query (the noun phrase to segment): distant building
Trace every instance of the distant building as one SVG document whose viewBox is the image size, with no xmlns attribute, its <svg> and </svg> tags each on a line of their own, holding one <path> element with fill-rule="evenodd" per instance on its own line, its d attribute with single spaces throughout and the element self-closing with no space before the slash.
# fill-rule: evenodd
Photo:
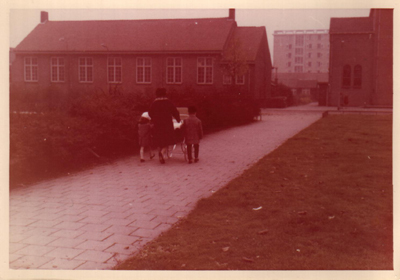
<svg viewBox="0 0 400 280">
<path fill-rule="evenodd" d="M 321 29 L 317 30 L 278 30 L 274 32 L 274 45 L 273 64 L 276 71 L 272 74 L 274 80 L 277 77 L 278 82 L 290 87 L 296 92 L 300 93 L 301 91 L 306 92 L 315 91 L 317 82 L 327 82 L 328 78 L 329 62 L 329 30 Z M 315 85 L 315 88 L 304 88 L 305 84 L 311 86 Z"/>
<path fill-rule="evenodd" d="M 12 67 L 13 73 L 11 83 L 12 91 L 28 93 L 40 92 L 59 93 L 63 96 L 73 92 L 82 94 L 96 90 L 107 91 L 111 89 L 126 92 L 154 92 L 156 88 L 162 87 L 179 92 L 211 92 L 228 90 L 231 84 L 243 95 L 251 96 L 257 99 L 264 99 L 270 96 L 271 59 L 265 27 L 238 27 L 235 18 L 235 9 L 229 9 L 229 17 L 223 18 L 141 20 L 58 21 L 50 21 L 47 12 L 41 12 L 41 22 L 33 30 L 14 50 L 16 57 Z M 227 76 L 224 66 L 230 63 L 226 58 L 227 51 L 235 42 L 243 53 L 244 63 L 248 65 L 246 73 L 232 78 Z"/>
<path fill-rule="evenodd" d="M 347 18 L 331 18 L 330 27 L 330 63 L 329 86 L 327 101 L 328 105 L 339 105 L 346 100 L 349 106 L 393 106 L 393 9 L 371 9 L 369 17 Z"/>
</svg>

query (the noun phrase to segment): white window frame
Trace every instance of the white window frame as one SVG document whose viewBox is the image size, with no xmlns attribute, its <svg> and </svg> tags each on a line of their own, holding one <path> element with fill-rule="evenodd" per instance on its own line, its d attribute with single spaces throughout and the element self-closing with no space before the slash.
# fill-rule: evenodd
<svg viewBox="0 0 400 280">
<path fill-rule="evenodd" d="M 114 84 L 118 84 L 122 83 L 122 58 L 120 57 L 113 57 L 111 56 L 107 58 L 107 77 L 108 83 Z M 112 79 L 110 79 L 110 69 L 113 69 L 113 72 Z M 118 81 L 117 70 L 119 70 L 120 75 L 120 79 Z M 120 63 L 118 65 L 118 59 Z M 112 63 L 109 62 L 113 61 L 112 62 Z"/>
<path fill-rule="evenodd" d="M 78 60 L 78 79 L 80 83 L 93 83 L 93 58 L 91 57 L 80 57 Z M 88 69 L 91 69 L 91 78 L 89 81 Z M 89 58 L 91 60 L 91 64 L 88 63 Z M 81 60 L 84 60 L 84 63 L 82 64 L 81 65 Z M 81 78 L 83 75 L 85 79 L 81 80 Z M 83 70 L 83 74 L 82 72 Z"/>
<path fill-rule="evenodd" d="M 197 83 L 200 84 L 213 84 L 213 79 L 214 67 L 213 58 L 211 57 L 198 57 L 197 60 Z M 202 71 L 203 69 L 204 73 L 203 79 L 202 81 L 199 79 L 200 71 Z M 207 70 L 210 71 L 211 71 L 211 79 L 207 79 L 209 78 L 207 75 Z"/>
<path fill-rule="evenodd" d="M 24 81 L 27 82 L 37 82 L 38 80 L 38 58 L 36 57 L 24 57 Z M 29 72 L 30 77 L 28 80 L 27 73 L 27 69 Z M 34 58 L 36 61 L 36 63 L 33 63 Z M 27 60 L 28 58 L 29 62 L 27 64 Z M 33 77 L 36 75 L 36 78 Z"/>
<path fill-rule="evenodd" d="M 50 60 L 50 76 L 51 82 L 56 83 L 61 83 L 65 82 L 65 60 L 67 60 L 63 57 L 51 57 Z M 63 60 L 63 64 L 60 63 L 61 58 Z M 53 64 L 54 59 L 56 62 L 56 64 Z M 55 73 L 53 72 L 56 71 Z"/>
<path fill-rule="evenodd" d="M 236 75 L 235 78 L 235 83 L 238 85 L 244 85 L 245 83 L 245 75 L 239 75 L 241 76 Z M 241 81 L 239 77 L 243 78 L 242 79 Z"/>
<path fill-rule="evenodd" d="M 183 70 L 182 72 L 183 64 L 183 59 L 180 57 L 167 57 L 166 62 L 166 83 L 169 84 L 182 84 L 183 81 L 182 76 Z M 169 70 L 172 70 L 172 77 L 169 76 Z M 181 80 L 178 80 L 177 76 L 179 76 Z M 172 61 L 172 64 L 169 64 L 169 61 Z M 179 73 L 179 75 L 176 74 Z"/>
<path fill-rule="evenodd" d="M 138 57 L 136 60 L 136 83 L 141 84 L 151 84 L 152 80 L 152 59 L 149 57 Z M 146 76 L 146 70 L 150 72 L 148 72 L 149 74 L 147 78 Z M 139 72 L 142 72 L 142 76 L 139 75 Z"/>
</svg>

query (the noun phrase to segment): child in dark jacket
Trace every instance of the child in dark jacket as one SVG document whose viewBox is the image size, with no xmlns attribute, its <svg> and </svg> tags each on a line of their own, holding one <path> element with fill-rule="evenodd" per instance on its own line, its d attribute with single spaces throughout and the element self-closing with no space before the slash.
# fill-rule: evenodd
<svg viewBox="0 0 400 280">
<path fill-rule="evenodd" d="M 150 153 L 150 159 L 151 159 L 155 156 L 152 152 L 151 143 L 151 133 L 152 127 L 150 123 L 150 118 L 148 114 L 149 113 L 143 113 L 140 119 L 139 118 L 138 129 L 139 140 L 140 152 L 140 162 L 144 162 L 144 152 L 145 148 L 148 148 Z"/>
<path fill-rule="evenodd" d="M 192 162 L 192 146 L 194 149 L 194 162 L 199 162 L 199 146 L 200 140 L 203 136 L 202 123 L 200 119 L 196 115 L 197 109 L 193 106 L 188 107 L 189 117 L 183 121 L 181 128 L 184 136 L 187 149 L 188 163 L 191 164 Z"/>
</svg>

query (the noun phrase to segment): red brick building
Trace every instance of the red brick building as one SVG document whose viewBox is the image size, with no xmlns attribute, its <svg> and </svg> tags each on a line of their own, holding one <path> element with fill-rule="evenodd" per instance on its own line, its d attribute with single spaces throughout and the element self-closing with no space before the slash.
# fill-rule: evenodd
<svg viewBox="0 0 400 280">
<path fill-rule="evenodd" d="M 270 96 L 271 60 L 265 27 L 238 27 L 235 18 L 235 9 L 230 9 L 228 18 L 138 20 L 92 21 L 49 21 L 47 12 L 41 12 L 41 22 L 34 29 L 15 49 L 16 58 L 12 65 L 11 92 L 16 91 L 28 94 L 35 92 L 60 93 L 65 96 L 72 92 L 82 94 L 96 90 L 108 91 L 116 89 L 125 92 L 134 92 L 153 93 L 157 87 L 163 87 L 180 92 L 211 92 L 229 90 L 231 84 L 236 84 L 235 90 L 244 95 L 252 96 L 258 99 L 264 99 Z M 239 41 L 245 62 L 248 66 L 245 73 L 234 78 L 228 77 L 224 65 L 230 62 L 225 60 L 227 49 L 232 43 Z"/>
<path fill-rule="evenodd" d="M 369 17 L 349 18 L 332 18 L 330 24 L 330 52 L 329 75 L 329 87 L 327 99 L 327 105 L 336 106 L 340 104 L 341 100 L 348 99 L 348 106 L 393 106 L 393 9 L 371 9 Z"/>
</svg>

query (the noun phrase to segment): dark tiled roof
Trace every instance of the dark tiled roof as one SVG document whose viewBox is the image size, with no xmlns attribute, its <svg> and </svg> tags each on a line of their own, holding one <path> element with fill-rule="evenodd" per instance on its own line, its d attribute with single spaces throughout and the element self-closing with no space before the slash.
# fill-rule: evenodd
<svg viewBox="0 0 400 280">
<path fill-rule="evenodd" d="M 246 54 L 246 59 L 249 61 L 254 61 L 255 59 L 262 42 L 263 36 L 266 35 L 265 27 L 237 27 L 234 34 L 234 38 L 240 41 L 241 42 L 241 46 Z"/>
<path fill-rule="evenodd" d="M 104 21 L 48 21 L 44 24 L 40 24 L 16 47 L 16 51 L 38 51 L 45 52 L 64 51 L 68 49 L 70 51 L 96 51 L 143 52 L 179 51 L 184 52 L 220 51 L 222 50 L 233 27 L 236 26 L 236 22 L 227 18 L 213 18 L 211 19 L 176 19 L 154 20 L 126 20 Z"/>
<path fill-rule="evenodd" d="M 370 17 L 361 17 L 357 18 L 331 18 L 330 25 L 330 32 L 331 34 L 340 33 L 363 33 L 372 32 L 372 21 Z"/>
</svg>

